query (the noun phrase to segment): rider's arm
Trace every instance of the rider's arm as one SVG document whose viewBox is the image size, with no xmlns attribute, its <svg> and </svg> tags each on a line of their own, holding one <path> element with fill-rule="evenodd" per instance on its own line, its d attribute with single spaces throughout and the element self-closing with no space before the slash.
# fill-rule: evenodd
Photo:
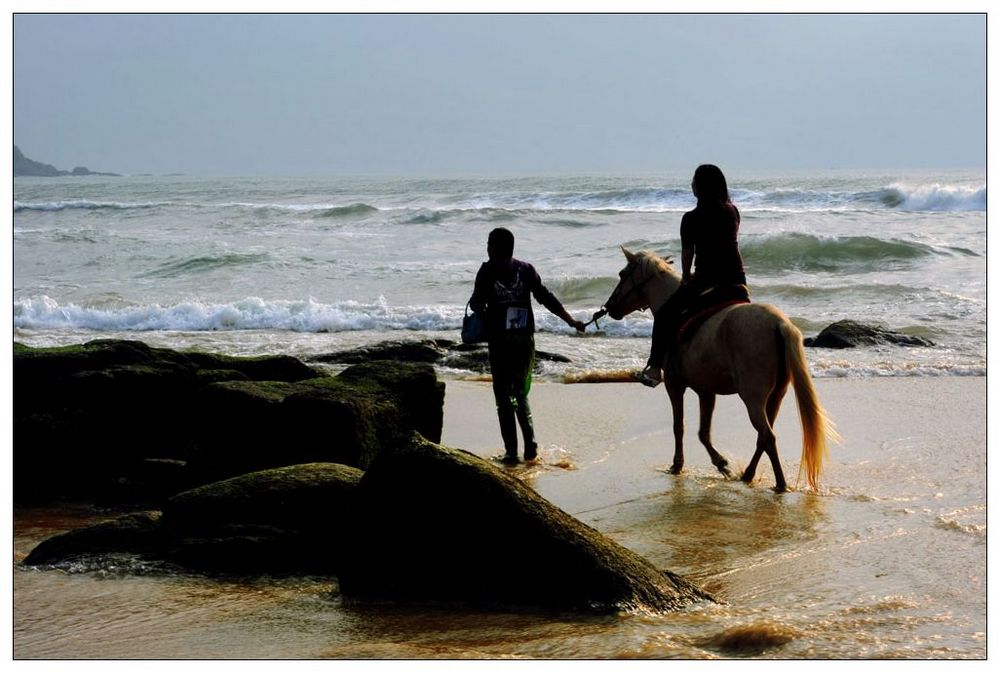
<svg viewBox="0 0 1000 673">
<path fill-rule="evenodd" d="M 682 269 L 682 282 L 687 282 L 691 279 L 692 271 L 692 265 L 694 257 L 694 249 L 682 249 L 681 257 Z"/>
<path fill-rule="evenodd" d="M 682 251 L 681 256 L 682 283 L 688 282 L 692 276 L 692 268 L 694 257 L 694 239 L 695 241 L 694 229 L 697 225 L 692 211 L 684 214 L 682 218 L 680 229 Z"/>
</svg>

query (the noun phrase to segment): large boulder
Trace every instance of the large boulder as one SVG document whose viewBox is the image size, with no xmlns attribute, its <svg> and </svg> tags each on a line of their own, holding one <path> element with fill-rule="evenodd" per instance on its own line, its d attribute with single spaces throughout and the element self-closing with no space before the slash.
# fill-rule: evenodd
<svg viewBox="0 0 1000 673">
<path fill-rule="evenodd" d="M 326 574 L 336 573 L 343 551 L 344 531 L 353 516 L 355 495 L 363 472 L 350 466 L 327 463 L 315 463 L 290 466 L 243 475 L 187 491 L 173 497 L 165 504 L 162 519 L 166 541 L 163 556 L 188 568 L 234 572 L 300 573 L 311 572 Z"/>
<path fill-rule="evenodd" d="M 137 341 L 99 340 L 80 345 L 51 348 L 33 348 L 15 343 L 13 369 L 15 499 L 22 501 L 38 501 L 60 496 L 92 498 L 113 490 L 119 482 L 131 480 L 134 470 L 149 474 L 147 459 L 187 459 L 194 446 L 190 422 L 196 391 L 216 381 L 266 379 L 286 381 L 302 381 L 321 377 L 320 373 L 288 356 L 244 358 L 154 348 Z"/>
<path fill-rule="evenodd" d="M 335 573 L 343 555 L 344 531 L 353 515 L 355 496 L 362 472 L 349 466 L 322 463 L 291 466 L 244 475 L 177 494 L 165 503 L 163 512 L 139 512 L 59 535 L 40 543 L 24 560 L 25 565 L 49 565 L 114 554 L 132 554 L 153 561 L 168 561 L 188 569 L 236 574 Z"/>
<path fill-rule="evenodd" d="M 325 377 L 296 383 L 239 381 L 212 384 L 201 390 L 196 400 L 197 450 L 189 464 L 195 480 L 205 483 L 252 471 L 305 462 L 334 462 L 365 469 L 383 447 L 401 442 L 415 430 L 435 442 L 440 439 L 443 421 L 444 383 L 439 381 L 431 365 L 393 362 L 372 362 L 349 368 L 336 377 Z"/>
<path fill-rule="evenodd" d="M 810 347 L 840 349 L 862 346 L 883 345 L 914 346 L 934 346 L 932 342 L 924 338 L 893 331 L 877 326 L 867 325 L 851 320 L 843 320 L 832 324 L 822 330 L 816 337 L 804 339 L 804 345 Z"/>
<path fill-rule="evenodd" d="M 479 607 L 604 612 L 627 610 L 670 611 L 711 597 L 680 577 L 657 569 L 647 561 L 550 504 L 530 488 L 483 459 L 464 451 L 438 446 L 415 435 L 406 445 L 380 454 L 366 472 L 359 486 L 356 515 L 339 577 L 341 592 L 347 600 L 470 605 Z M 544 567 L 559 568 L 557 573 L 544 572 Z"/>
<path fill-rule="evenodd" d="M 76 346 L 37 349 L 15 344 L 14 369 L 14 498 L 19 502 L 42 502 L 57 498 L 86 500 L 109 506 L 158 507 L 166 497 L 195 486 L 262 469 L 309 462 L 335 462 L 365 468 L 384 444 L 396 443 L 416 431 L 435 442 L 440 439 L 443 420 L 444 385 L 429 364 L 370 362 L 349 368 L 336 377 L 322 374 L 290 356 L 246 358 L 155 348 L 136 341 L 100 340 Z"/>
<path fill-rule="evenodd" d="M 311 356 L 308 361 L 326 364 L 356 364 L 387 360 L 396 362 L 429 363 L 454 369 L 465 370 L 480 373 L 489 373 L 490 369 L 488 351 L 486 344 L 464 344 L 445 339 L 428 339 L 424 340 L 396 340 L 384 341 L 347 350 Z M 570 362 L 569 358 L 560 354 L 535 350 L 536 373 L 541 372 L 541 363 L 545 361 L 564 363 Z"/>
<path fill-rule="evenodd" d="M 123 553 L 140 555 L 151 554 L 155 555 L 162 545 L 160 518 L 160 512 L 138 512 L 125 515 L 103 522 L 57 535 L 43 541 L 32 550 L 22 563 L 31 566 L 52 564 L 90 556 Z"/>
<path fill-rule="evenodd" d="M 130 553 L 145 563 L 168 563 L 195 571 L 234 574 L 337 574 L 342 595 L 347 601 L 474 606 L 478 608 L 604 613 L 623 611 L 668 611 L 713 598 L 681 577 L 657 567 L 560 510 L 518 480 L 471 453 L 439 446 L 414 433 L 407 442 L 380 453 L 366 473 L 344 465 L 322 464 L 296 465 L 240 476 L 178 494 L 167 502 L 162 513 L 137 513 L 45 540 L 23 562 L 27 565 L 56 565 L 69 561 L 87 567 L 103 568 L 105 557 Z M 543 567 L 558 568 L 558 573 L 543 572 Z"/>
<path fill-rule="evenodd" d="M 348 350 L 311 356 L 312 361 L 330 364 L 356 364 L 379 360 L 434 363 L 446 355 L 454 343 L 450 341 L 426 339 L 427 340 L 401 340 L 385 341 Z"/>
</svg>

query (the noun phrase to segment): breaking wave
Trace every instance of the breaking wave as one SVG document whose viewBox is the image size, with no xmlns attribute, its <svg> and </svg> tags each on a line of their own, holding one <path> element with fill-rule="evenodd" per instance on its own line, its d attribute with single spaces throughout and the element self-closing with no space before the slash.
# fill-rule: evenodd
<svg viewBox="0 0 1000 673">
<path fill-rule="evenodd" d="M 86 200 L 39 202 L 14 201 L 14 212 L 78 210 L 124 210 L 158 208 L 205 208 L 304 213 L 323 218 L 361 217 L 384 211 L 400 211 L 404 216 L 396 221 L 403 223 L 435 223 L 460 215 L 489 221 L 536 213 L 583 212 L 608 215 L 624 212 L 679 212 L 691 209 L 695 203 L 688 188 L 643 187 L 570 191 L 505 191 L 429 196 L 413 204 L 356 202 L 343 204 L 324 202 L 284 203 L 222 202 L 110 202 Z M 731 197 L 742 211 L 849 211 L 862 210 L 941 211 L 986 211 L 986 185 L 892 183 L 876 190 L 844 190 L 792 188 L 757 190 L 736 186 L 731 188 Z"/>
<path fill-rule="evenodd" d="M 884 269 L 886 265 L 904 265 L 937 254 L 951 254 L 926 244 L 896 239 L 881 239 L 869 236 L 826 237 L 799 233 L 785 233 L 778 235 L 754 238 L 746 236 L 741 243 L 741 251 L 748 266 L 753 268 L 756 273 L 774 274 L 791 270 L 808 271 L 838 271 Z"/>
</svg>

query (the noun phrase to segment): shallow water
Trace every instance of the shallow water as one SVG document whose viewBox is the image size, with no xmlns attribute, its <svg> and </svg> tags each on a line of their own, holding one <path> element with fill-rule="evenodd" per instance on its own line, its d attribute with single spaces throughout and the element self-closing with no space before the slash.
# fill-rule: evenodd
<svg viewBox="0 0 1000 673">
<path fill-rule="evenodd" d="M 690 578 L 722 600 L 670 614 L 592 617 L 578 615 L 495 614 L 472 611 L 343 605 L 333 577 L 239 581 L 178 574 L 128 564 L 44 570 L 16 568 L 14 573 L 14 658 L 682 658 L 937 659 L 986 657 L 985 379 L 820 381 L 826 409 L 840 421 L 844 444 L 836 448 L 819 492 L 773 493 L 766 464 L 752 487 L 724 480 L 691 442 L 685 474 L 678 478 L 664 473 L 669 458 L 663 417 L 651 411 L 662 399 L 607 407 L 582 429 L 579 415 L 611 386 L 634 395 L 634 387 L 604 383 L 599 390 L 585 385 L 539 384 L 532 393 L 537 422 L 547 437 L 572 437 L 572 447 L 542 441 L 540 465 L 514 471 L 553 503 L 666 569 Z M 445 442 L 489 456 L 495 451 L 488 385 L 449 381 L 465 397 L 446 400 Z M 22 558 L 40 539 L 94 520 L 102 515 L 86 509 L 46 508 L 15 511 L 15 560 Z M 738 466 L 751 453 L 735 448 L 747 442 L 740 423 L 719 423 L 714 439 Z M 779 442 L 793 443 L 798 424 L 792 410 L 778 419 Z M 560 569 L 536 558 L 525 570 L 560 580 Z M 719 419 L 735 413 L 732 398 L 721 398 Z M 793 477 L 798 463 L 786 456 L 786 472 Z M 582 412 L 559 414 L 559 402 Z"/>
</svg>

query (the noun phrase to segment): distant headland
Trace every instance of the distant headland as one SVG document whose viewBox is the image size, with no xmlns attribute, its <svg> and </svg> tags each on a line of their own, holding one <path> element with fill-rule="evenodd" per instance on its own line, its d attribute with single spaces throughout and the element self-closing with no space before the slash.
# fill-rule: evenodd
<svg viewBox="0 0 1000 673">
<path fill-rule="evenodd" d="M 91 171 L 85 167 L 77 167 L 70 171 L 60 170 L 51 165 L 43 163 L 27 158 L 15 144 L 14 149 L 14 161 L 13 165 L 14 177 L 25 176 L 47 177 L 70 176 L 85 176 L 92 175 L 121 177 L 115 173 L 97 172 Z"/>
</svg>

